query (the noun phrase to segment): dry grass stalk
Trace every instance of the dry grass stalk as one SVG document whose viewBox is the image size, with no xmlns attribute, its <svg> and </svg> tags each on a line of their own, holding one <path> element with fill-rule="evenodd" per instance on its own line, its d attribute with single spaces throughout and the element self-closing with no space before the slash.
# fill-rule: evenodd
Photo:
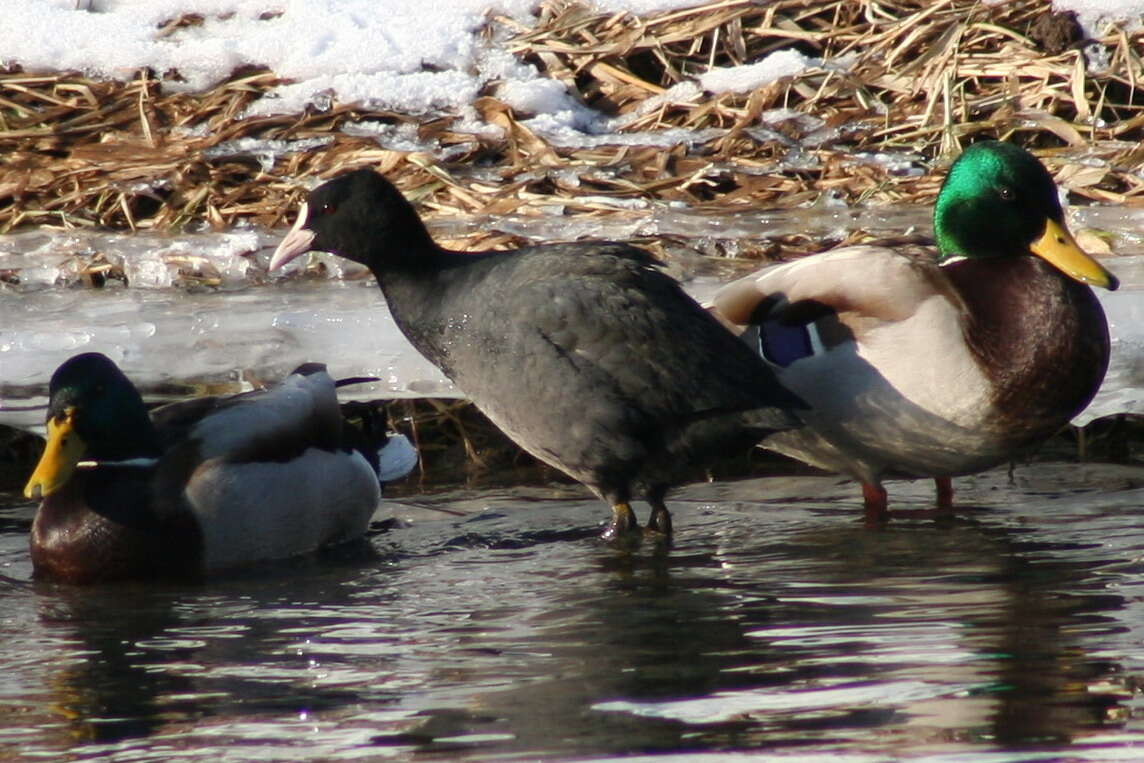
<svg viewBox="0 0 1144 763">
<path fill-rule="evenodd" d="M 431 215 L 551 214 L 555 206 L 574 214 L 610 214 L 608 199 L 680 202 L 699 208 L 780 207 L 808 204 L 827 192 L 853 203 L 930 202 L 937 184 L 922 168 L 947 160 L 959 143 L 981 134 L 1014 139 L 1038 151 L 1076 197 L 1103 202 L 1144 205 L 1140 144 L 1144 134 L 1144 97 L 1135 90 L 1144 73 L 1139 53 L 1144 35 L 1115 30 L 1098 42 L 1108 54 L 1107 69 L 1092 71 L 1080 47 L 1049 40 L 1050 4 L 1034 0 L 987 5 L 971 0 L 852 2 L 845 0 L 714 0 L 698 7 L 642 18 L 627 14 L 598 14 L 575 2 L 548 0 L 530 30 L 498 18 L 489 23 L 516 31 L 510 49 L 568 87 L 587 105 L 622 120 L 627 133 L 676 127 L 697 131 L 695 141 L 665 149 L 653 146 L 552 146 L 492 93 L 476 104 L 485 119 L 505 131 L 499 140 L 456 132 L 455 118 L 370 111 L 349 103 L 287 116 L 240 118 L 246 108 L 279 82 L 269 71 L 241 71 L 207 93 L 170 93 L 146 70 L 129 82 L 94 81 L 74 74 L 8 71 L 0 81 L 0 232 L 33 225 L 135 229 L 225 228 L 241 221 L 280 226 L 301 195 L 298 180 L 327 177 L 343 169 L 367 165 L 384 170 Z M 713 68 L 752 63 L 791 46 L 827 64 L 741 94 L 674 89 Z M 355 124 L 409 124 L 450 157 L 389 151 Z M 243 140 L 281 141 L 278 156 L 242 149 Z M 901 173 L 865 155 L 902 156 L 915 170 Z M 497 242 L 489 230 L 469 238 L 470 246 Z"/>
</svg>

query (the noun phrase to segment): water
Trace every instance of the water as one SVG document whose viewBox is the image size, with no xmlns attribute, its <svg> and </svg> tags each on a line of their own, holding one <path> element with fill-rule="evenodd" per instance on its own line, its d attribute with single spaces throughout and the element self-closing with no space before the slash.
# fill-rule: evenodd
<svg viewBox="0 0 1144 763">
<path fill-rule="evenodd" d="M 18 503 L 0 513 L 0 640 L 0 755 L 16 759 L 191 760 L 561 760 L 668 754 L 687 759 L 747 756 L 974 761 L 1138 759 L 1144 738 L 1140 683 L 1144 679 L 1143 484 L 1137 468 L 1047 463 L 957 481 L 962 516 L 953 522 L 904 521 L 875 532 L 861 527 L 856 487 L 833 477 L 770 478 L 689 486 L 671 500 L 679 534 L 672 548 L 618 552 L 595 540 L 606 509 L 571 486 L 456 491 L 388 500 L 394 518 L 359 547 L 305 562 L 266 567 L 237 578 L 197 586 L 123 585 L 80 590 L 30 582 L 25 538 L 33 507 Z M 922 482 L 890 484 L 897 506 L 924 507 L 932 489 Z"/>
<path fill-rule="evenodd" d="M 881 531 L 862 528 L 857 486 L 833 477 L 785 477 L 689 486 L 671 497 L 678 535 L 672 547 L 620 553 L 595 539 L 607 510 L 577 486 L 533 484 L 442 492 L 402 486 L 366 542 L 312 559 L 262 567 L 239 576 L 195 586 L 150 583 L 77 589 L 32 582 L 26 542 L 34 507 L 16 496 L 0 494 L 0 759 L 154 761 L 601 759 L 631 757 L 977 761 L 1138 759 L 1143 756 L 1144 572 L 1144 469 L 1042 462 L 956 481 L 961 516 L 952 522 L 898 521 Z M 342 390 L 348 398 L 459 394 L 400 339 L 374 285 L 331 259 L 329 279 L 281 282 L 263 271 L 275 235 L 246 231 L 185 239 L 38 232 L 0 239 L 0 276 L 19 270 L 23 284 L 0 293 L 0 424 L 32 426 L 44 413 L 22 409 L 42 402 L 50 370 L 76 351 L 97 349 L 112 355 L 153 399 L 207 391 L 236 391 L 278 378 L 302 360 L 325 360 L 337 376 L 373 374 L 379 383 Z M 673 236 L 696 242 L 799 231 L 840 236 L 856 225 L 888 233 L 926 224 L 917 210 L 812 210 L 714 217 L 653 210 L 608 223 L 585 217 L 585 230 L 544 230 L 545 221 L 499 220 L 498 228 L 522 235 Z M 1111 231 L 1118 256 L 1108 262 L 1126 288 L 1103 298 L 1114 336 L 1113 365 L 1101 396 L 1085 417 L 1137 410 L 1144 381 L 1144 260 L 1134 211 L 1085 209 L 1081 225 Z M 135 274 L 130 288 L 66 289 L 76 257 L 97 250 Z M 698 260 L 672 264 L 701 298 L 729 274 Z M 891 483 L 893 506 L 924 509 L 933 498 L 930 484 Z M 462 237 L 473 223 L 450 221 L 437 234 Z"/>
</svg>

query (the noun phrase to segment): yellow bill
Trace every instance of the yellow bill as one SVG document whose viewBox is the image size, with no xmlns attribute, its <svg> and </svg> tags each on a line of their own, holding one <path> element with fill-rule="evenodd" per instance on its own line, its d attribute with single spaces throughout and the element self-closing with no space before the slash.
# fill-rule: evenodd
<svg viewBox="0 0 1144 763">
<path fill-rule="evenodd" d="M 53 417 L 47 421 L 48 440 L 45 450 L 37 466 L 24 489 L 24 496 L 30 499 L 41 499 L 50 495 L 60 489 L 70 478 L 86 450 L 86 445 L 74 430 L 74 408 L 67 408 L 62 416 Z"/>
<path fill-rule="evenodd" d="M 1030 250 L 1073 279 L 1092 286 L 1097 286 L 1110 290 L 1118 289 L 1119 280 L 1093 258 L 1082 250 L 1068 230 L 1061 224 L 1049 218 L 1043 235 L 1030 246 Z"/>
</svg>

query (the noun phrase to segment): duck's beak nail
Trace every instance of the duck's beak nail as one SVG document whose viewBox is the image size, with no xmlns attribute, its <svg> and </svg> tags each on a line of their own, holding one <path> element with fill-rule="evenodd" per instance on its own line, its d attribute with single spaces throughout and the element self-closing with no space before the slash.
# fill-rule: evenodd
<svg viewBox="0 0 1144 763">
<path fill-rule="evenodd" d="M 1096 286 L 1111 290 L 1118 288 L 1119 281 L 1095 259 L 1083 251 L 1067 228 L 1062 224 L 1050 219 L 1046 223 L 1045 230 L 1041 237 L 1030 246 L 1030 250 L 1073 279 L 1092 286 Z"/>
</svg>

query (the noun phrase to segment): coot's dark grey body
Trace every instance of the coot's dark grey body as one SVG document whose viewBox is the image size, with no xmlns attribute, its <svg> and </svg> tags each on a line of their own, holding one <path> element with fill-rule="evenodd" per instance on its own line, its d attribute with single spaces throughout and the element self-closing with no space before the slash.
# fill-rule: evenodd
<svg viewBox="0 0 1144 763">
<path fill-rule="evenodd" d="M 273 268 L 308 250 L 328 251 L 367 265 L 375 274 L 397 324 L 414 346 L 444 372 L 498 426 L 524 449 L 592 488 L 614 507 L 610 536 L 630 530 L 635 521 L 628 503 L 637 492 L 654 507 L 650 527 L 669 533 L 671 521 L 662 501 L 668 487 L 693 477 L 695 470 L 730 450 L 748 448 L 769 433 L 799 425 L 788 410 L 803 405 L 798 398 L 780 388 L 766 365 L 695 302 L 641 250 L 618 243 L 561 244 L 478 254 L 451 252 L 435 246 L 410 204 L 381 175 L 363 169 L 339 177 L 314 190 L 296 225 L 274 254 Z"/>
</svg>

